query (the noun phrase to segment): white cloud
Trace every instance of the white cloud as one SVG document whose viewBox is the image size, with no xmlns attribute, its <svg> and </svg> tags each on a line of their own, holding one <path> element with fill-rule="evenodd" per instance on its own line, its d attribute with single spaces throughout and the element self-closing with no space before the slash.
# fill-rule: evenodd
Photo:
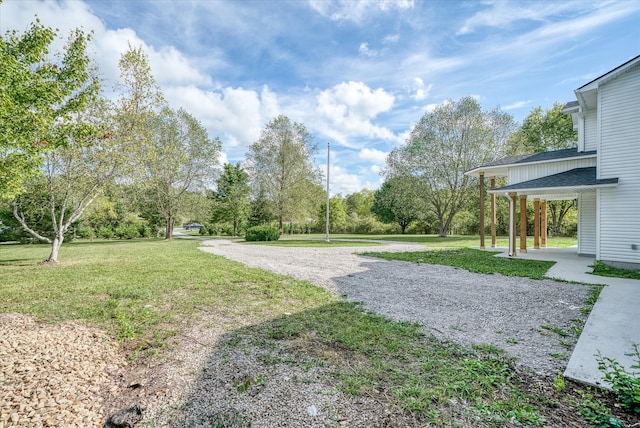
<svg viewBox="0 0 640 428">
<path fill-rule="evenodd" d="M 414 7 L 414 0 L 318 0 L 309 0 L 310 7 L 323 16 L 336 21 L 347 20 L 359 23 L 371 14 L 378 12 L 389 12 L 397 10 L 406 10 Z"/>
<path fill-rule="evenodd" d="M 398 34 L 391 34 L 393 35 L 388 35 L 384 38 L 383 42 L 386 44 L 394 44 L 398 42 L 400 38 L 400 35 Z"/>
<path fill-rule="evenodd" d="M 141 47 L 148 56 L 153 75 L 158 83 L 162 85 L 182 84 L 211 85 L 210 78 L 202 73 L 180 52 L 174 46 L 166 46 L 156 49 L 146 43 L 131 28 L 107 29 L 102 21 L 92 13 L 88 5 L 80 1 L 64 1 L 60 2 L 48 1 L 41 2 L 29 1 L 8 1 L 2 4 L 2 15 L 11 16 L 11 20 L 3 23 L 3 31 L 8 23 L 8 29 L 25 30 L 37 15 L 43 25 L 59 29 L 59 37 L 53 44 L 54 50 L 62 48 L 68 35 L 79 26 L 85 33 L 94 32 L 89 52 L 98 67 L 107 90 L 119 79 L 118 63 L 122 54 L 131 46 Z"/>
<path fill-rule="evenodd" d="M 330 167 L 330 195 L 334 196 L 341 192 L 344 195 L 350 194 L 361 190 L 363 186 L 359 175 L 349 173 L 346 169 L 341 166 L 332 164 Z M 326 164 L 322 170 L 324 171 L 326 178 Z"/>
<path fill-rule="evenodd" d="M 359 152 L 357 156 L 359 159 L 373 162 L 378 163 L 385 163 L 388 153 L 376 149 L 372 149 L 364 148 Z"/>
<path fill-rule="evenodd" d="M 379 52 L 377 50 L 373 50 L 368 47 L 368 43 L 361 43 L 359 49 L 359 54 L 364 56 L 373 57 L 378 56 Z"/>
<path fill-rule="evenodd" d="M 392 132 L 386 128 L 375 125 L 371 122 L 378 114 L 388 111 L 393 107 L 395 97 L 380 88 L 372 90 L 362 82 L 344 82 L 321 92 L 317 97 L 317 112 L 329 120 L 331 125 L 337 130 L 352 136 L 361 136 L 391 140 L 395 138 Z"/>
<path fill-rule="evenodd" d="M 229 163 L 228 158 L 226 152 L 222 151 L 221 151 L 219 155 L 218 160 L 220 165 L 225 165 L 223 164 Z"/>
<path fill-rule="evenodd" d="M 532 103 L 534 101 L 532 100 L 524 100 L 522 101 L 517 101 L 501 108 L 501 110 L 507 111 L 510 110 L 518 109 L 526 106 Z"/>
<path fill-rule="evenodd" d="M 183 106 L 198 118 L 209 131 L 212 136 L 216 135 L 220 137 L 225 147 L 230 148 L 238 153 L 247 146 L 257 140 L 264 125 L 279 113 L 277 95 L 265 86 L 260 93 L 247 89 L 226 87 L 219 91 L 208 91 L 192 86 L 167 88 L 166 93 L 167 99 L 175 106 Z"/>
<path fill-rule="evenodd" d="M 427 104 L 425 108 L 425 112 L 431 113 L 435 111 L 435 110 L 439 105 L 440 104 L 431 103 L 429 104 Z"/>
<path fill-rule="evenodd" d="M 522 3 L 498 1 L 483 3 L 490 7 L 479 12 L 467 19 L 457 33 L 458 35 L 462 35 L 475 32 L 477 28 L 485 26 L 500 28 L 505 28 L 517 21 L 544 21 L 549 17 L 563 12 L 569 10 L 575 10 L 576 5 L 571 2 L 565 2 L 543 3 L 539 2 L 533 3 Z"/>
<path fill-rule="evenodd" d="M 431 84 L 425 87 L 424 83 L 422 79 L 418 77 L 413 79 L 411 90 L 413 93 L 412 98 L 416 101 L 422 101 L 428 97 L 433 85 Z"/>
</svg>

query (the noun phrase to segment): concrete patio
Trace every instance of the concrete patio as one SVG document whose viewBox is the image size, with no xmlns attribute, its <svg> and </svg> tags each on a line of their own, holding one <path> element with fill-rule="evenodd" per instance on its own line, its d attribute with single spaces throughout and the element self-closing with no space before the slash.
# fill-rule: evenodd
<svg viewBox="0 0 640 428">
<path fill-rule="evenodd" d="M 574 349 L 564 374 L 568 378 L 594 385 L 608 387 L 603 381 L 603 373 L 598 369 L 597 358 L 598 352 L 604 357 L 613 358 L 629 370 L 631 365 L 637 362 L 625 354 L 632 352 L 633 344 L 640 344 L 640 280 L 604 277 L 590 274 L 595 259 L 591 257 L 578 256 L 575 247 L 571 248 L 552 248 L 528 249 L 528 253 L 518 253 L 517 257 L 521 259 L 556 261 L 556 264 L 546 273 L 550 278 L 592 284 L 601 284 L 605 285 L 587 320 L 582 333 Z M 506 248 L 488 248 L 488 250 L 504 250 L 498 257 L 508 257 Z"/>
</svg>

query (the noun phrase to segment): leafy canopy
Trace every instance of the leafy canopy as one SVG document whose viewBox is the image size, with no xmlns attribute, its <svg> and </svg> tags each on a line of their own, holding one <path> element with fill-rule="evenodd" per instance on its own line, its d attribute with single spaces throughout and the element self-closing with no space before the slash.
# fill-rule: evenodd
<svg viewBox="0 0 640 428">
<path fill-rule="evenodd" d="M 0 198 L 12 198 L 23 191 L 23 184 L 27 178 L 36 175 L 43 161 L 43 155 L 58 147 L 67 145 L 69 138 L 81 142 L 93 133 L 92 125 L 72 119 L 99 95 L 99 82 L 93 71 L 86 49 L 91 36 L 79 30 L 72 32 L 64 51 L 51 56 L 49 52 L 50 46 L 57 35 L 56 31 L 44 26 L 37 20 L 22 35 L 15 31 L 9 32 L 0 38 Z"/>
</svg>

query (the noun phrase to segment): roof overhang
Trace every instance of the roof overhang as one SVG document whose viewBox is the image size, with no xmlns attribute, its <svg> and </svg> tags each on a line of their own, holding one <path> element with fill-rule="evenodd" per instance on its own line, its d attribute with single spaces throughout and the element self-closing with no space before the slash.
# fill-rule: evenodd
<svg viewBox="0 0 640 428">
<path fill-rule="evenodd" d="M 464 174 L 474 177 L 479 177 L 481 172 L 484 172 L 485 177 L 490 176 L 503 177 L 508 175 L 508 170 L 511 168 L 518 167 L 520 168 L 532 165 L 546 164 L 550 163 L 575 160 L 589 158 L 597 158 L 597 153 L 586 153 L 583 155 L 575 156 L 567 158 L 561 158 L 522 163 L 516 163 L 492 166 L 482 166 L 469 170 Z"/>
<path fill-rule="evenodd" d="M 544 194 L 545 199 L 573 199 L 578 194 L 582 193 L 593 192 L 601 188 L 616 187 L 618 184 L 618 178 L 612 178 L 598 179 L 596 167 L 582 167 L 546 176 L 539 177 L 534 179 L 509 185 L 496 189 L 491 189 L 487 192 L 497 194 L 514 194 L 523 195 L 529 197 L 542 197 Z"/>
</svg>

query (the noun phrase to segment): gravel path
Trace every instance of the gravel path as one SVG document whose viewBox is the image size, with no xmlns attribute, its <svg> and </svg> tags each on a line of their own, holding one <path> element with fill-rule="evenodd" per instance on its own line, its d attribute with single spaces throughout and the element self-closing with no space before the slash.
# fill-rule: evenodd
<svg viewBox="0 0 640 428">
<path fill-rule="evenodd" d="M 246 245 L 223 240 L 204 241 L 202 250 L 256 267 L 310 281 L 325 288 L 338 295 L 345 295 L 347 300 L 362 302 L 366 308 L 394 319 L 419 322 L 438 336 L 464 344 L 493 344 L 517 358 L 517 363 L 538 374 L 555 375 L 567 366 L 563 355 L 569 356 L 576 338 L 563 338 L 543 326 L 571 331 L 573 319 L 585 319 L 580 311 L 590 291 L 583 285 L 542 280 L 471 273 L 465 270 L 444 266 L 391 261 L 357 255 L 353 252 L 393 251 L 425 251 L 425 246 L 402 243 L 391 243 L 377 247 L 337 247 L 323 248 Z"/>
</svg>

